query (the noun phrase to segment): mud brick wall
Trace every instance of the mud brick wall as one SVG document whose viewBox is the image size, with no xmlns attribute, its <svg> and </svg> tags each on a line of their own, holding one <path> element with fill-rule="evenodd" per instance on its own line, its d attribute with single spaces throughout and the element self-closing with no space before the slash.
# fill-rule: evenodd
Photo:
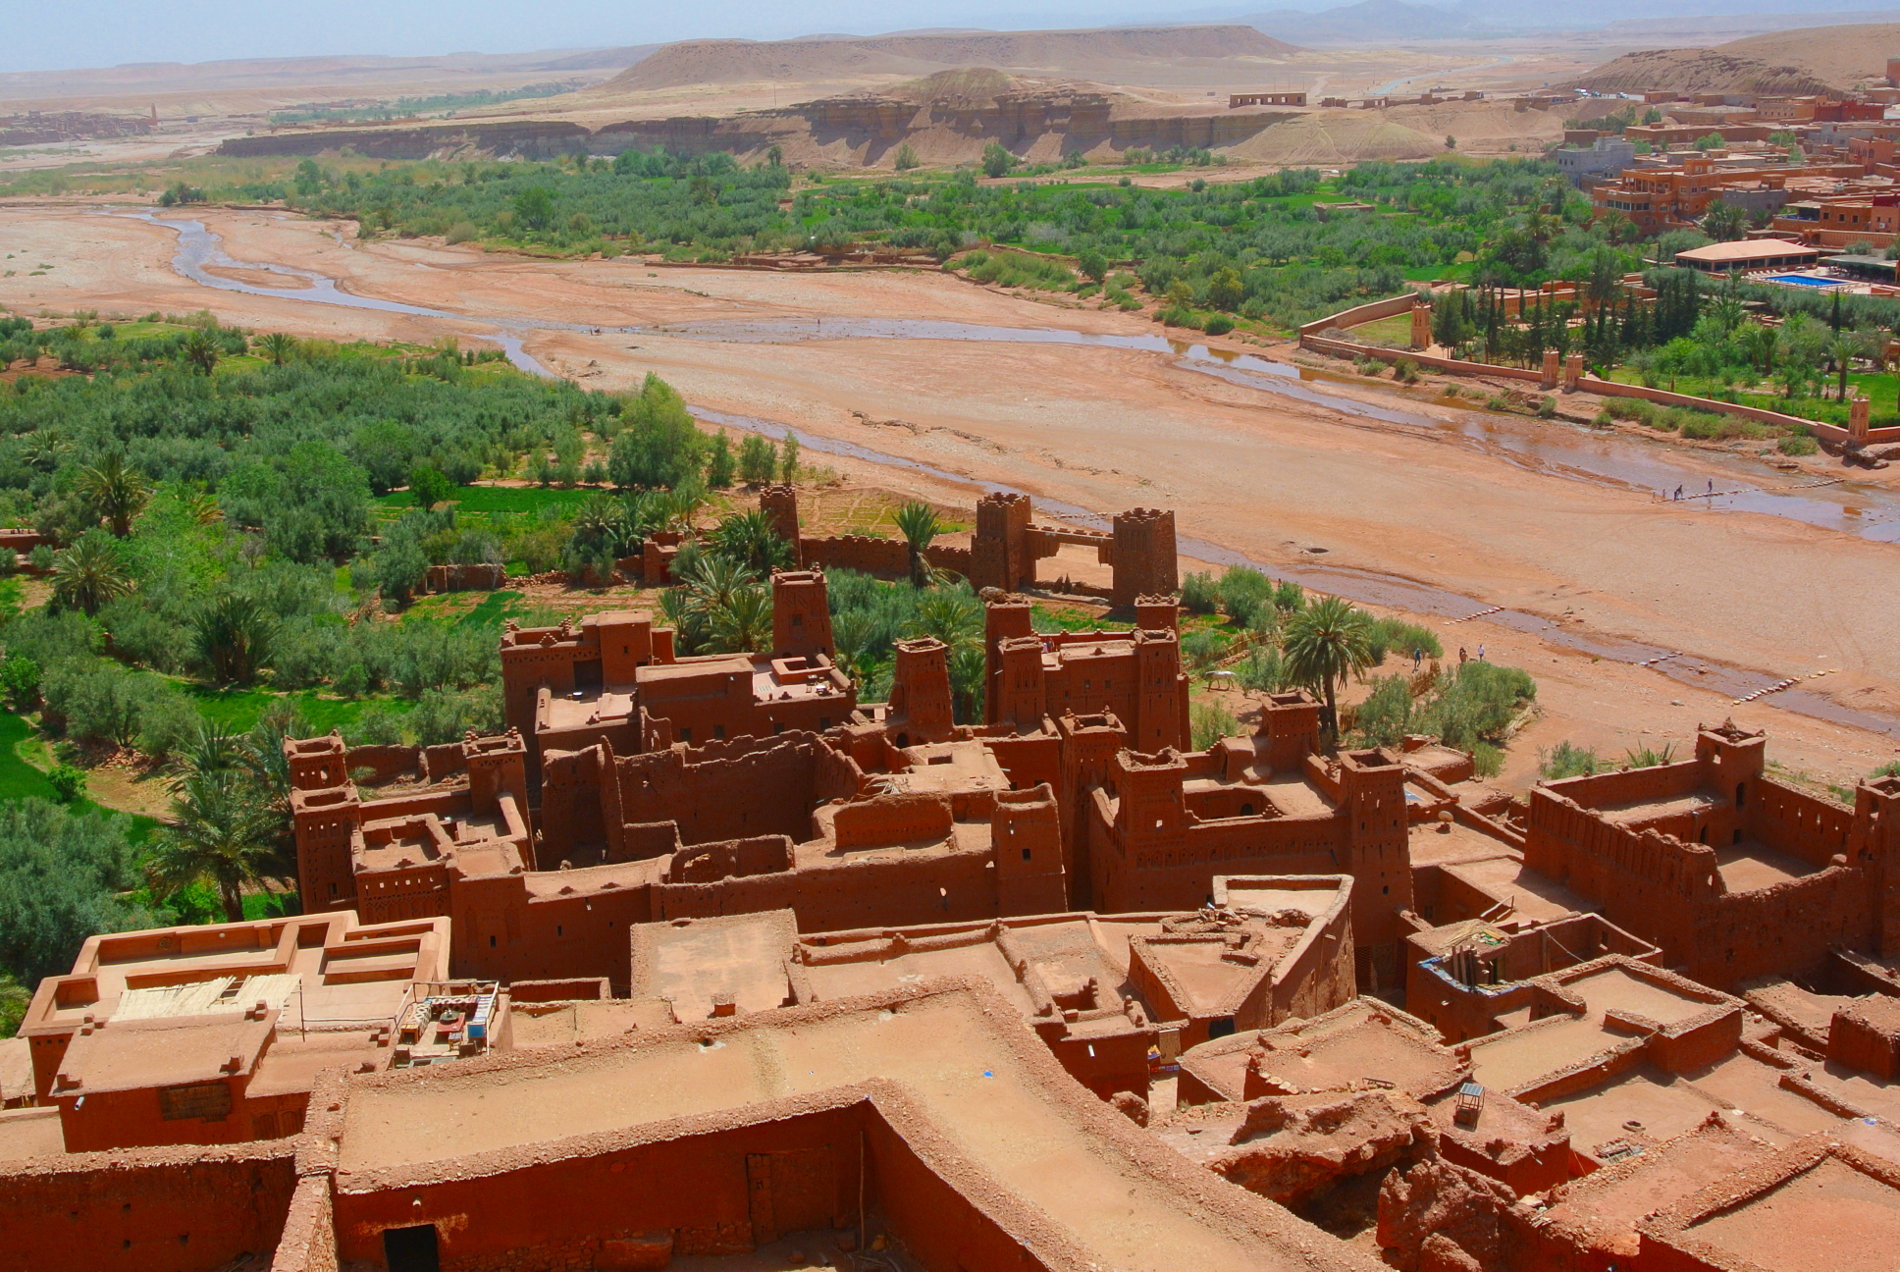
<svg viewBox="0 0 1900 1272">
<path fill-rule="evenodd" d="M 331 1195 L 331 1178 L 326 1174 L 311 1174 L 298 1180 L 275 1256 L 270 1266 L 270 1272 L 338 1272 L 334 1216 Z"/>
<path fill-rule="evenodd" d="M 1851 810 L 1768 778 L 1752 783 L 1741 813 L 1751 836 L 1781 851 L 1795 855 L 1817 869 L 1826 866 L 1834 855 L 1846 853 L 1854 816 Z"/>
<path fill-rule="evenodd" d="M 335 1205 L 341 1259 L 381 1265 L 383 1229 L 426 1224 L 437 1226 L 442 1272 L 518 1272 L 594 1268 L 606 1242 L 670 1234 L 675 1254 L 712 1255 L 748 1252 L 755 1239 L 814 1229 L 825 1231 L 857 1221 L 861 1128 L 867 1120 L 863 1102 L 739 1128 L 719 1128 L 629 1147 L 607 1148 L 552 1160 L 534 1147 L 485 1155 L 479 1169 L 417 1187 L 396 1182 L 371 1193 L 340 1192 Z"/>
<path fill-rule="evenodd" d="M 1822 967 L 1834 945 L 1871 950 L 1875 942 L 1873 900 L 1865 874 L 1858 870 L 1838 867 L 1755 891 L 1725 895 L 1698 910 L 1688 933 L 1670 933 L 1654 938 L 1663 948 L 1666 962 L 1699 982 L 1724 991 L 1756 976 L 1794 975 Z"/>
<path fill-rule="evenodd" d="M 875 1203 L 887 1216 L 909 1252 L 929 1272 L 963 1272 L 967 1269 L 982 1269 L 986 1272 L 1041 1272 L 1049 1266 L 972 1200 L 973 1180 L 949 1181 L 930 1165 L 907 1138 L 882 1119 L 873 1118 L 867 1130 L 868 1167 Z"/>
<path fill-rule="evenodd" d="M 0 1176 L 0 1263 L 19 1269 L 85 1269 L 89 1272 L 211 1272 L 243 1254 L 267 1254 L 275 1247 L 289 1211 L 295 1180 L 291 1140 L 276 1140 L 220 1149 L 171 1148 L 82 1155 L 34 1162 Z"/>
<path fill-rule="evenodd" d="M 854 765 L 814 736 L 790 735 L 767 739 L 740 738 L 699 747 L 690 761 L 672 750 L 617 758 L 621 823 L 677 822 L 681 842 L 687 845 L 779 833 L 798 842 L 811 837 L 811 810 L 822 800 L 855 795 L 859 780 Z M 745 791 L 746 799 L 732 798 L 733 791 Z"/>
</svg>

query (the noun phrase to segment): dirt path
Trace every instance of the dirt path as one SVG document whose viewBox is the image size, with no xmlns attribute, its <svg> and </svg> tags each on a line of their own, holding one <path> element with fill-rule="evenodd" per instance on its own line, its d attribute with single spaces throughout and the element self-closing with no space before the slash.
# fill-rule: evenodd
<svg viewBox="0 0 1900 1272">
<path fill-rule="evenodd" d="M 629 387 L 650 370 L 669 378 L 696 406 L 789 424 L 805 434 L 845 440 L 975 481 L 997 481 L 1101 512 L 1140 505 L 1176 508 L 1181 530 L 1271 566 L 1319 562 L 1414 580 L 1584 630 L 1632 639 L 1779 676 L 1834 673 L 1812 683 L 1847 705 L 1900 712 L 1900 595 L 1895 548 L 1778 518 L 1654 503 L 1649 494 L 1534 472 L 1508 457 L 1427 429 L 1387 424 L 1213 379 L 1154 352 L 1058 345 L 854 338 L 732 344 L 661 331 L 621 334 L 530 331 L 525 347 L 551 369 L 595 388 Z M 534 262 L 419 241 L 353 246 L 330 225 L 245 213 L 202 213 L 235 259 L 296 265 L 338 278 L 346 291 L 469 314 L 468 322 L 324 307 L 200 288 L 169 271 L 173 235 L 151 225 L 52 209 L 0 209 L 0 237 L 41 276 L 0 277 L 0 303 L 18 310 L 94 308 L 112 314 L 209 308 L 233 323 L 312 335 L 423 340 L 482 332 L 481 315 L 644 328 L 714 321 L 899 317 L 1099 333 L 1154 334 L 1153 324 L 1119 314 L 1035 304 L 928 272 L 797 275 L 649 267 L 629 261 Z M 1486 644 L 1490 658 L 1523 664 L 1538 677 L 1547 714 L 1514 750 L 1509 776 L 1524 779 L 1539 747 L 1567 738 L 1619 753 L 1726 717 L 1771 731 L 1776 759 L 1841 781 L 1897 754 L 1895 739 L 1805 719 L 1761 701 L 1743 706 L 1647 670 L 1601 661 L 1481 621 L 1438 627 L 1448 646 Z M 971 490 L 926 474 L 809 454 L 810 459 L 906 493 L 966 503 Z M 1447 416 L 1453 408 L 1399 401 L 1398 406 Z"/>
</svg>

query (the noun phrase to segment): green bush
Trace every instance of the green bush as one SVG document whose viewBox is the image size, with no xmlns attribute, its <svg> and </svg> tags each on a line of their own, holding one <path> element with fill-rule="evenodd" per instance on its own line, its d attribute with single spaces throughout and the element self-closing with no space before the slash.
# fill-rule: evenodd
<svg viewBox="0 0 1900 1272">
<path fill-rule="evenodd" d="M 1221 600 L 1220 587 L 1212 574 L 1205 572 L 1193 572 L 1183 577 L 1181 583 L 1181 602 L 1184 609 L 1190 613 L 1199 614 L 1212 614 L 1218 609 Z"/>
<path fill-rule="evenodd" d="M 1435 696 L 1420 714 L 1420 731 L 1436 735 L 1446 744 L 1468 752 L 1481 740 L 1496 741 L 1519 710 L 1535 698 L 1536 686 L 1530 675 L 1522 670 L 1488 662 L 1471 661 L 1442 677 Z"/>
<path fill-rule="evenodd" d="M 1235 716 L 1220 704 L 1201 698 L 1190 705 L 1190 724 L 1192 747 L 1197 750 L 1205 750 L 1224 738 L 1237 735 L 1243 731 Z"/>
<path fill-rule="evenodd" d="M 1594 775 L 1608 767 L 1593 750 L 1575 745 L 1565 740 L 1548 752 L 1539 752 L 1539 774 L 1546 779 L 1555 780 Z"/>
<path fill-rule="evenodd" d="M 1410 730 L 1413 712 L 1413 703 L 1407 678 L 1402 676 L 1374 678 L 1369 696 L 1357 707 L 1354 718 L 1354 729 L 1366 745 L 1396 746 Z"/>
<path fill-rule="evenodd" d="M 47 780 L 57 801 L 62 804 L 70 805 L 83 795 L 86 784 L 86 776 L 82 769 L 67 764 L 58 764 L 47 773 Z"/>
</svg>

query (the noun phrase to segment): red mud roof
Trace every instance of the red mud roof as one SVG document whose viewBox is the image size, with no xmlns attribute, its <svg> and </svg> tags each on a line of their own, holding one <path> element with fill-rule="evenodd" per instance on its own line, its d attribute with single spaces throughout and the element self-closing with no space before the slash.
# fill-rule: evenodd
<svg viewBox="0 0 1900 1272">
<path fill-rule="evenodd" d="M 334 1080 L 341 1108 L 313 1122 L 312 1131 L 335 1142 L 337 1214 L 381 1194 L 417 1197 L 415 1222 L 428 1222 L 430 1188 L 531 1168 L 548 1157 L 611 1150 L 616 1144 L 664 1142 L 794 1115 L 802 1109 L 866 1101 L 968 1204 L 1012 1236 L 1032 1264 L 1054 1269 L 1098 1268 L 1254 1272 L 1270 1269 L 1371 1272 L 1379 1265 L 1270 1203 L 1233 1188 L 1163 1147 L 1071 1080 L 1004 1000 L 986 985 L 970 980 L 933 982 L 904 991 L 689 1024 L 571 1049 L 503 1053 L 445 1068 Z"/>
<path fill-rule="evenodd" d="M 115 1022 L 75 1035 L 63 1058 L 53 1092 L 54 1096 L 76 1096 L 198 1082 L 211 1082 L 251 1073 L 275 1029 L 276 1013 L 256 1014 L 234 1011 L 199 1016 Z"/>
<path fill-rule="evenodd" d="M 1759 1166 L 1718 1181 L 1642 1223 L 1640 1265 L 1725 1272 L 1891 1272 L 1900 1243 L 1900 1167 L 1817 1134 L 1790 1146 Z"/>
</svg>

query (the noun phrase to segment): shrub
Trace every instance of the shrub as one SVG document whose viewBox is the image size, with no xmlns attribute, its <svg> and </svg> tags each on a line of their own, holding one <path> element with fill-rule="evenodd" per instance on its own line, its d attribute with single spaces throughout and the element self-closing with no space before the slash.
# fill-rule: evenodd
<svg viewBox="0 0 1900 1272">
<path fill-rule="evenodd" d="M 1557 412 L 1557 403 L 1554 397 L 1547 395 L 1540 397 L 1535 412 L 1538 418 L 1545 419 L 1554 418 Z"/>
<path fill-rule="evenodd" d="M 62 804 L 72 804 L 83 794 L 86 783 L 86 773 L 75 766 L 61 763 L 47 773 L 47 779 L 56 800 Z"/>
<path fill-rule="evenodd" d="M 1476 777 L 1485 778 L 1496 777 L 1503 767 L 1503 750 L 1490 742 L 1479 740 L 1471 749 Z"/>
<path fill-rule="evenodd" d="M 1227 653 L 1230 646 L 1229 638 L 1210 628 L 1187 633 L 1181 640 L 1182 655 L 1190 667 L 1197 671 L 1212 669 Z"/>
<path fill-rule="evenodd" d="M 1407 678 L 1401 676 L 1375 678 L 1370 694 L 1356 709 L 1354 727 L 1367 745 L 1390 746 L 1397 745 L 1408 732 L 1413 712 L 1413 703 Z"/>
<path fill-rule="evenodd" d="M 1394 364 L 1393 370 L 1394 378 L 1399 381 L 1408 384 L 1415 383 L 1419 377 L 1419 368 L 1417 363 L 1409 358 L 1400 358 Z"/>
<path fill-rule="evenodd" d="M 1275 645 L 1255 645 L 1237 668 L 1237 680 L 1241 688 L 1249 692 L 1268 693 L 1285 691 L 1291 679 L 1283 655 Z"/>
<path fill-rule="evenodd" d="M 1208 318 L 1202 328 L 1207 335 L 1216 336 L 1227 334 L 1234 329 L 1235 323 L 1233 319 L 1223 314 L 1217 314 Z"/>
<path fill-rule="evenodd" d="M 1193 748 L 1197 750 L 1205 750 L 1224 738 L 1237 735 L 1241 732 L 1241 727 L 1234 715 L 1218 703 L 1203 699 L 1192 703 L 1190 707 L 1190 724 Z"/>
<path fill-rule="evenodd" d="M 1443 646 L 1434 632 L 1425 627 L 1395 618 L 1374 619 L 1371 635 L 1375 662 L 1382 661 L 1389 651 L 1404 659 L 1409 659 L 1415 650 L 1427 658 L 1443 658 Z"/>
<path fill-rule="evenodd" d="M 1539 773 L 1544 779 L 1555 780 L 1594 775 L 1606 767 L 1601 759 L 1593 750 L 1575 745 L 1566 740 L 1547 752 L 1539 751 Z"/>
<path fill-rule="evenodd" d="M 1791 433 L 1779 439 L 1777 448 L 1781 454 L 1789 456 L 1803 456 L 1815 454 L 1818 449 L 1818 444 L 1812 434 L 1803 432 L 1801 433 Z"/>
<path fill-rule="evenodd" d="M 1274 590 L 1274 583 L 1259 570 L 1244 566 L 1232 566 L 1225 571 L 1217 586 L 1220 607 L 1237 626 L 1250 627 L 1261 608 L 1269 608 Z"/>
<path fill-rule="evenodd" d="M 1206 572 L 1196 572 L 1184 576 L 1181 583 L 1181 600 L 1183 608 L 1192 614 L 1211 614 L 1217 611 L 1220 601 L 1220 588 L 1213 576 Z"/>
<path fill-rule="evenodd" d="M 1424 730 L 1437 736 L 1448 745 L 1468 752 L 1481 740 L 1497 740 L 1518 710 L 1535 697 L 1536 685 L 1526 671 L 1493 663 L 1472 661 L 1442 679 L 1436 696 L 1419 716 Z"/>
</svg>

